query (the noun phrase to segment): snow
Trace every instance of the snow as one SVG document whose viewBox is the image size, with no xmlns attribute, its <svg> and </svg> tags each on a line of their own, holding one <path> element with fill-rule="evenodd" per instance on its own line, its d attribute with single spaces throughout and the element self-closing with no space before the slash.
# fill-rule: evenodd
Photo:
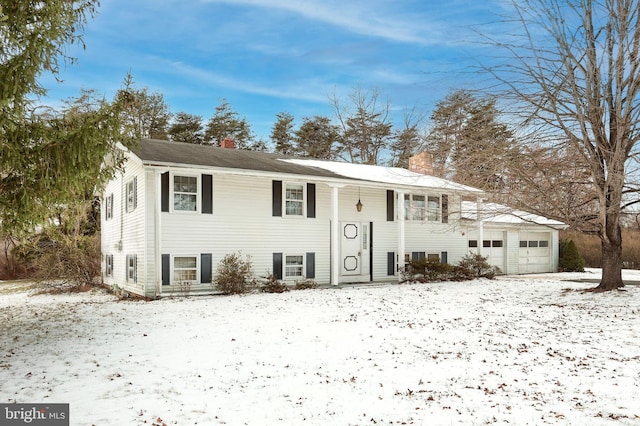
<svg viewBox="0 0 640 426">
<path fill-rule="evenodd" d="M 0 395 L 3 403 L 70 403 L 71 425 L 217 425 L 331 424 L 350 425 L 388 424 L 447 425 L 513 424 L 640 425 L 640 285 L 627 285 L 624 290 L 600 294 L 579 291 L 595 284 L 564 280 L 600 277 L 598 270 L 585 273 L 512 276 L 458 283 L 368 285 L 238 296 L 211 296 L 142 301 L 121 301 L 103 292 L 35 296 L 22 287 L 0 282 Z M 625 271 L 625 280 L 640 280 L 639 272 Z"/>
<path fill-rule="evenodd" d="M 419 174 L 402 168 L 371 165 L 307 159 L 282 159 L 281 161 L 288 162 L 304 166 L 324 169 L 345 177 L 388 184 L 403 185 L 431 188 L 436 188 L 452 190 L 459 190 L 480 195 L 484 192 L 479 189 L 453 182 L 430 175 Z"/>
<path fill-rule="evenodd" d="M 568 227 L 562 222 L 531 213 L 511 208 L 500 204 L 492 203 L 483 203 L 481 206 L 481 216 L 484 221 L 489 222 L 498 223 L 517 224 L 532 223 L 549 226 L 554 228 L 563 229 Z M 461 204 L 462 210 L 462 218 L 477 221 L 478 213 L 478 203 L 464 200 Z"/>
</svg>

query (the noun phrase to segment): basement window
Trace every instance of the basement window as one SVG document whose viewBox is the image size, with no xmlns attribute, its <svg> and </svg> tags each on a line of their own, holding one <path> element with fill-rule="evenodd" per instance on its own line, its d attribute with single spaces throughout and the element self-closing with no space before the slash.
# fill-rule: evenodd
<svg viewBox="0 0 640 426">
<path fill-rule="evenodd" d="M 304 255 L 287 255 L 285 259 L 285 278 L 296 278 L 303 277 L 304 263 Z"/>
<path fill-rule="evenodd" d="M 126 255 L 126 268 L 127 274 L 126 281 L 136 283 L 137 281 L 137 255 Z"/>
<path fill-rule="evenodd" d="M 113 276 L 113 255 L 106 255 L 105 258 L 105 277 L 109 277 Z"/>
<path fill-rule="evenodd" d="M 197 258 L 194 256 L 183 256 L 177 257 L 177 255 L 174 259 L 174 274 L 173 272 L 174 283 L 189 282 L 196 282 L 197 272 Z"/>
</svg>

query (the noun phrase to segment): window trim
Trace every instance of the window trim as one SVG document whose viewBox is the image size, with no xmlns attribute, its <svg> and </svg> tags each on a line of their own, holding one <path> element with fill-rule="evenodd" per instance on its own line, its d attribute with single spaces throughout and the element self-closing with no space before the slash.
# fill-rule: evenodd
<svg viewBox="0 0 640 426">
<path fill-rule="evenodd" d="M 200 276 L 201 270 L 200 259 L 200 255 L 194 254 L 171 254 L 170 273 L 170 285 L 176 285 L 180 282 L 175 279 L 175 272 L 182 270 L 194 270 L 194 268 L 176 268 L 175 264 L 176 258 L 195 258 L 195 276 L 194 280 L 187 280 L 185 281 L 193 285 L 196 284 L 200 284 Z"/>
<path fill-rule="evenodd" d="M 113 255 L 111 254 L 106 254 L 105 257 L 105 277 L 113 277 Z"/>
<path fill-rule="evenodd" d="M 126 255 L 126 282 L 137 283 L 137 254 L 131 255 Z M 133 264 L 130 262 L 133 261 Z"/>
<path fill-rule="evenodd" d="M 426 193 L 408 192 L 404 194 L 405 217 L 404 221 L 437 223 L 448 223 L 448 213 L 446 219 L 443 221 L 442 195 L 435 195 Z M 429 207 L 429 201 L 437 198 L 438 202 L 438 207 L 434 210 Z M 415 196 L 424 198 L 422 206 L 416 205 Z M 448 198 L 447 200 L 447 209 L 448 207 Z"/>
<path fill-rule="evenodd" d="M 296 218 L 306 218 L 307 212 L 307 185 L 303 182 L 286 181 L 282 183 L 282 209 L 283 217 Z M 289 200 L 287 197 L 287 186 L 296 186 L 302 188 L 302 199 L 298 200 Z M 287 201 L 293 201 L 301 204 L 302 207 L 301 214 L 289 214 L 287 211 Z"/>
<path fill-rule="evenodd" d="M 426 198 L 426 221 L 431 222 L 441 222 L 442 202 L 440 195 L 428 195 Z M 430 202 L 434 200 L 431 199 L 437 199 L 437 206 L 434 211 L 430 206 Z M 435 216 L 431 216 L 434 214 L 435 212 Z"/>
<path fill-rule="evenodd" d="M 283 279 L 286 280 L 304 279 L 306 275 L 306 253 L 292 253 L 286 254 L 286 252 L 283 256 Z M 298 257 L 302 260 L 299 264 L 295 264 L 289 265 L 287 262 L 287 258 Z M 300 268 L 300 275 L 288 275 L 288 267 L 295 268 Z"/>
<path fill-rule="evenodd" d="M 114 198 L 113 193 L 111 193 L 105 197 L 105 221 L 113 219 L 113 202 Z"/>
<path fill-rule="evenodd" d="M 135 210 L 137 206 L 137 177 L 135 177 L 129 181 L 125 185 L 125 207 L 127 213 L 131 212 Z"/>
<path fill-rule="evenodd" d="M 202 192 L 201 183 L 201 175 L 193 173 L 183 173 L 180 172 L 176 173 L 170 173 L 170 192 L 169 196 L 170 204 L 170 210 L 172 213 L 189 214 L 195 214 L 200 213 L 202 208 L 201 203 Z M 175 208 L 175 197 L 176 193 L 175 188 L 175 177 L 181 177 L 196 178 L 196 193 L 178 191 L 177 194 L 195 194 L 196 198 L 196 206 L 195 210 L 183 210 Z"/>
</svg>

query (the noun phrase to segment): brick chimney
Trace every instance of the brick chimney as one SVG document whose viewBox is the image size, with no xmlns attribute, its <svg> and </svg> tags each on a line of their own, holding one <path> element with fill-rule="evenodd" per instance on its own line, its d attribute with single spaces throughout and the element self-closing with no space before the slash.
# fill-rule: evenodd
<svg viewBox="0 0 640 426">
<path fill-rule="evenodd" d="M 220 147 L 224 148 L 235 149 L 235 142 L 233 139 L 226 137 L 221 141 L 220 146 Z"/>
<path fill-rule="evenodd" d="M 428 175 L 433 175 L 432 155 L 427 152 L 422 152 L 409 158 L 409 164 L 408 169 L 413 172 Z"/>
</svg>

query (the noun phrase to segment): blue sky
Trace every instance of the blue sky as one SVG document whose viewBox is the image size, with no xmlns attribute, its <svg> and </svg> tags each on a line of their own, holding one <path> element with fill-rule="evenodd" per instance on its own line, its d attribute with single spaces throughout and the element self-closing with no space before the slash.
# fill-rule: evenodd
<svg viewBox="0 0 640 426">
<path fill-rule="evenodd" d="M 430 0 L 103 0 L 96 17 L 90 20 L 85 30 L 86 49 L 71 46 L 67 52 L 78 59 L 78 63 L 62 67 L 60 85 L 50 76 L 44 76 L 42 81 L 50 93 L 40 102 L 54 106 L 62 99 L 78 96 L 81 88 L 95 89 L 110 99 L 130 71 L 138 87 L 162 93 L 171 111 L 202 115 L 205 124 L 222 98 L 227 99 L 231 107 L 248 120 L 256 136 L 267 140 L 277 113 L 286 111 L 294 116 L 298 125 L 305 116 L 332 115 L 329 98 L 333 94 L 344 100 L 357 87 L 367 90 L 377 89 L 383 99 L 388 100 L 394 112 L 394 122 L 400 127 L 403 110 L 413 108 L 428 115 L 436 103 L 452 90 L 478 87 L 486 79 L 474 68 L 491 56 L 491 49 L 481 44 L 475 29 L 490 33 L 503 10 L 504 0 L 450 0 L 446 2 Z"/>
</svg>

